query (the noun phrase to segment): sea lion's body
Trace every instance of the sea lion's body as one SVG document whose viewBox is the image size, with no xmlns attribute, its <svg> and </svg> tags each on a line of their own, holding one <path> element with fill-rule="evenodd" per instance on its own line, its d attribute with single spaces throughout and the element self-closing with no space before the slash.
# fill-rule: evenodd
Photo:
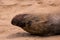
<svg viewBox="0 0 60 40">
<path fill-rule="evenodd" d="M 11 23 L 14 25 L 21 27 L 23 29 L 28 32 L 32 34 L 41 35 L 51 35 L 60 34 L 60 14 L 59 13 L 53 14 L 42 14 L 36 15 L 32 13 L 33 14 L 21 14 L 17 15 L 13 18 Z M 36 12 L 36 14 L 37 14 L 37 13 Z"/>
</svg>

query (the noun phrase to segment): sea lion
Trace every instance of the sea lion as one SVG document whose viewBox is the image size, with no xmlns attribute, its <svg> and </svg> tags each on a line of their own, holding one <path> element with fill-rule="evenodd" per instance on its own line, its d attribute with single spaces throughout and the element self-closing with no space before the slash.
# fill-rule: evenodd
<svg viewBox="0 0 60 40">
<path fill-rule="evenodd" d="M 36 35 L 40 35 L 44 36 L 48 35 L 46 36 L 51 35 L 60 34 L 60 14 L 58 13 L 53 14 L 53 13 L 44 14 L 40 13 L 42 14 L 39 13 L 39 15 L 38 13 L 34 14 L 32 13 L 33 14 L 28 13 L 30 14 L 19 14 L 14 17 L 13 18 L 11 22 L 11 24 L 21 27 L 21 28 L 30 33 Z M 35 15 L 37 14 L 38 14 L 38 15 Z"/>
</svg>

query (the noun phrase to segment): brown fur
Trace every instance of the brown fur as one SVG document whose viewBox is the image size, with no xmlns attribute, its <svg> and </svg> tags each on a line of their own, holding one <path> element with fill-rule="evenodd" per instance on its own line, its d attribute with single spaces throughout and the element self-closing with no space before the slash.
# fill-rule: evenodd
<svg viewBox="0 0 60 40">
<path fill-rule="evenodd" d="M 28 32 L 32 34 L 43 35 L 49 35 L 60 34 L 60 14 L 41 14 L 37 15 L 31 14 L 20 14 L 18 15 L 13 18 L 11 23 L 14 25 L 21 27 L 23 29 Z"/>
</svg>

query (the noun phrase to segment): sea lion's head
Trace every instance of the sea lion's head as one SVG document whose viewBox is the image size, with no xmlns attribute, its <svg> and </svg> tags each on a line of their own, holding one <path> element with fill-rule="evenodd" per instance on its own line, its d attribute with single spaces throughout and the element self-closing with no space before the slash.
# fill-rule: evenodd
<svg viewBox="0 0 60 40">
<path fill-rule="evenodd" d="M 11 24 L 24 28 L 22 27 L 26 27 L 26 25 L 31 26 L 32 22 L 32 21 L 36 20 L 34 21 L 38 21 L 38 18 L 33 15 L 29 14 L 21 14 L 17 15 L 12 19 Z"/>
<path fill-rule="evenodd" d="M 26 27 L 26 25 L 31 26 L 31 24 L 36 22 L 40 21 L 38 17 L 30 14 L 21 14 L 17 15 L 12 19 L 11 24 L 24 28 L 22 27 Z M 34 21 L 34 22 L 33 23 L 33 21 Z"/>
</svg>

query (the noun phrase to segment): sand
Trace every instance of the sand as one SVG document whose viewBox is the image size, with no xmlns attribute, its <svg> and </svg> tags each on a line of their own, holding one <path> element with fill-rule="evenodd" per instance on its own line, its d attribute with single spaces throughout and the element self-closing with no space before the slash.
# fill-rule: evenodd
<svg viewBox="0 0 60 40">
<path fill-rule="evenodd" d="M 60 0 L 0 0 L 0 40 L 60 40 L 60 35 L 50 36 L 46 37 L 36 36 L 31 35 L 19 27 L 11 25 L 11 21 L 14 16 L 18 14 L 29 13 L 27 14 L 31 13 L 35 13 L 33 14 L 40 13 L 60 13 Z"/>
</svg>

